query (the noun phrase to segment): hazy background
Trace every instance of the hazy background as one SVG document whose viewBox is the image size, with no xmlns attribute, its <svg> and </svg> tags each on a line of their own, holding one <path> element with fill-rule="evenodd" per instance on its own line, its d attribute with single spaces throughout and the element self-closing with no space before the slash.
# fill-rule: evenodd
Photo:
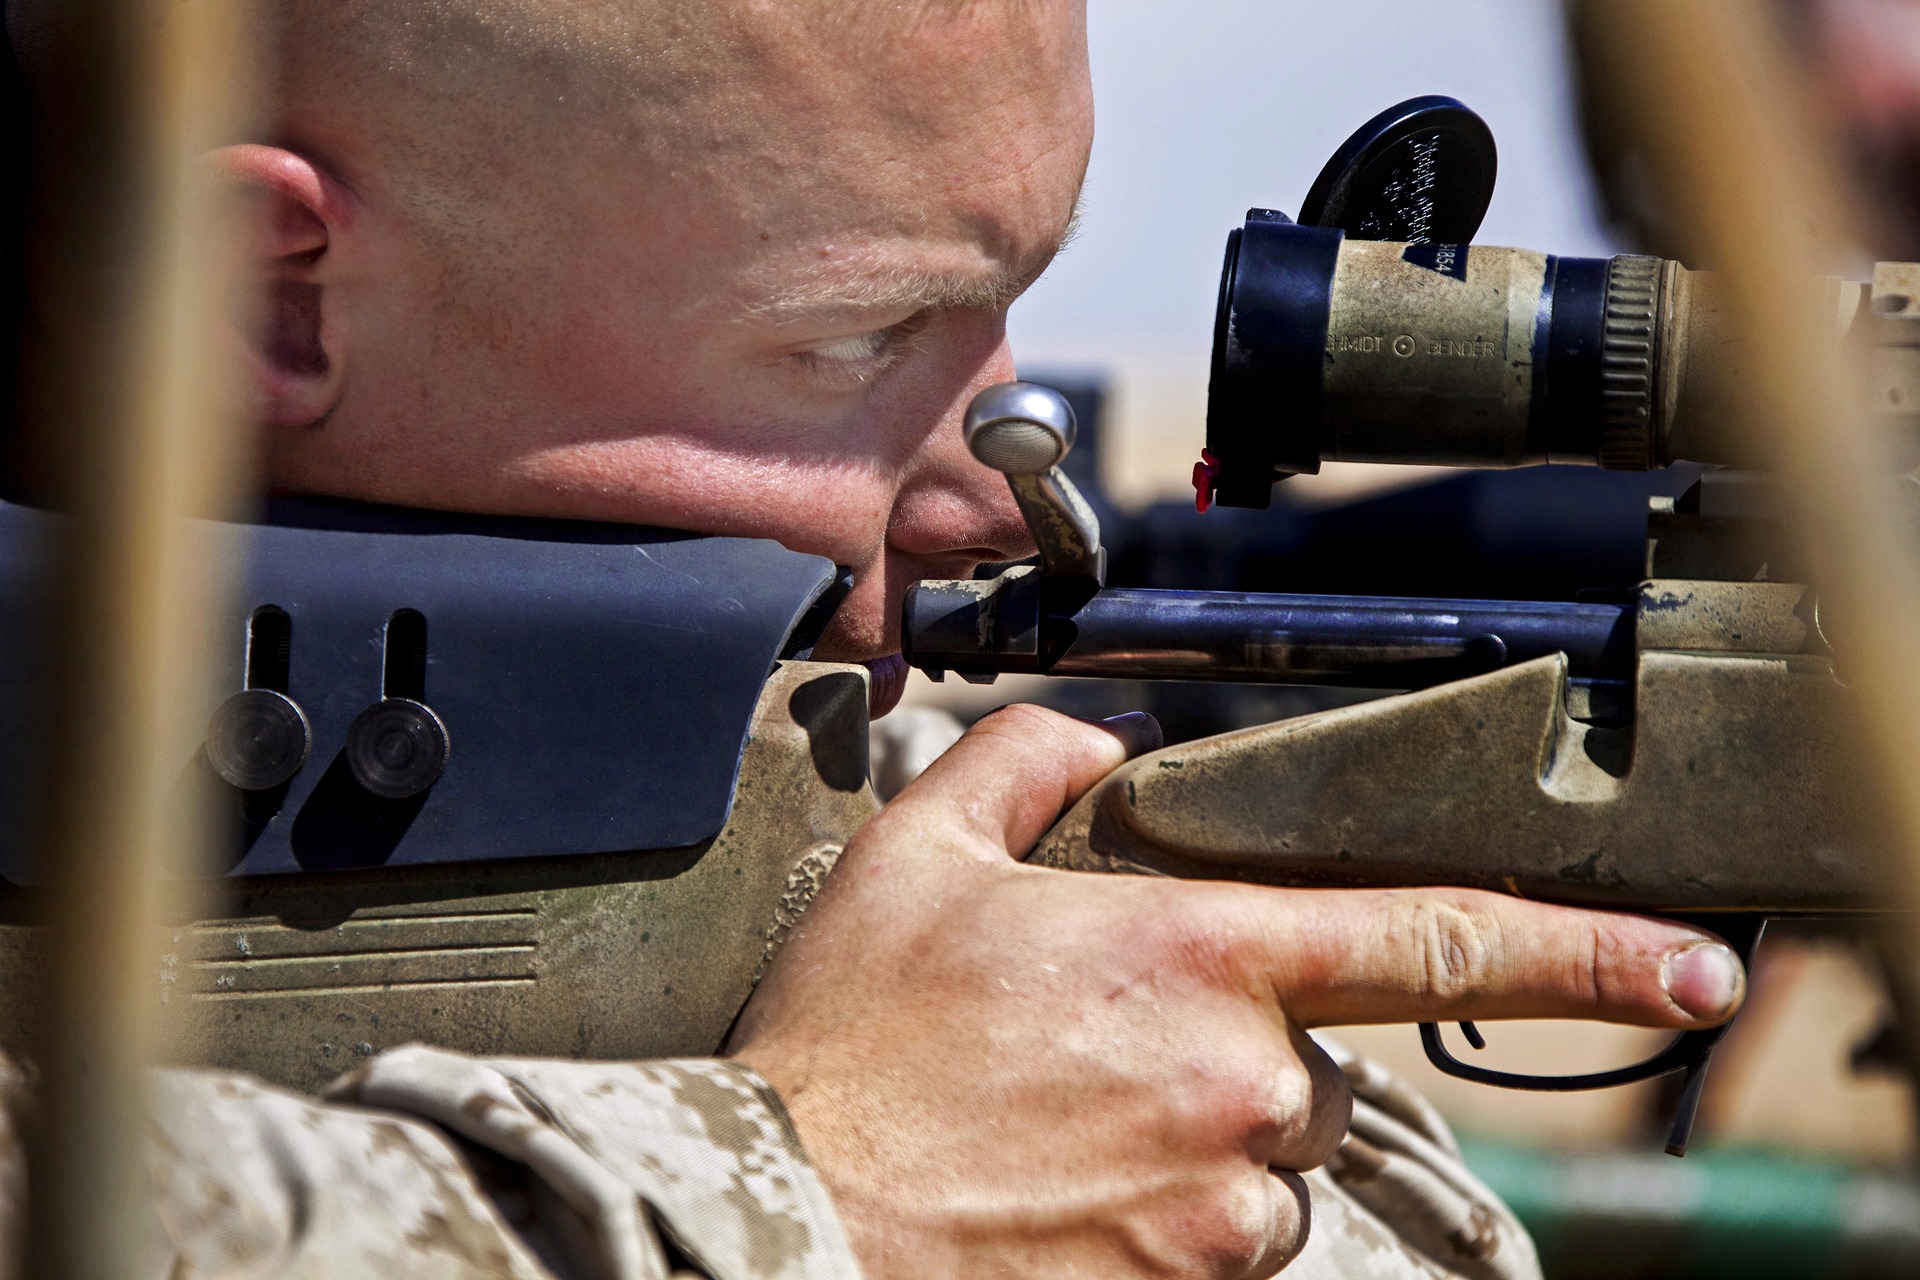
<svg viewBox="0 0 1920 1280">
<path fill-rule="evenodd" d="M 1559 16 L 1555 0 L 1354 0 L 1327 7 L 1288 0 L 1090 0 L 1090 39 L 1098 121 L 1080 237 L 1011 313 L 1014 350 L 1023 367 L 1097 367 L 1110 371 L 1116 393 L 1105 469 L 1116 497 L 1134 500 L 1182 490 L 1201 445 L 1212 314 L 1225 235 L 1256 204 L 1294 213 L 1322 165 L 1348 134 L 1375 113 L 1405 98 L 1434 92 L 1456 96 L 1487 119 L 1499 146 L 1499 185 L 1479 240 L 1596 257 L 1617 251 L 1598 219 L 1573 117 Z"/>
</svg>

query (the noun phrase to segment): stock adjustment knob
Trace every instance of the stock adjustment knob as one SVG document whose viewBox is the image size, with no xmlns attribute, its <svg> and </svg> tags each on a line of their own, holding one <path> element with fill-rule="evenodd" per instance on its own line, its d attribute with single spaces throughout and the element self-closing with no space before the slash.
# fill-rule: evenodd
<svg viewBox="0 0 1920 1280">
<path fill-rule="evenodd" d="M 345 753 L 350 771 L 363 788 L 379 797 L 398 800 L 414 797 L 430 787 L 443 771 L 449 755 L 449 740 L 445 724 L 431 708 L 413 699 L 388 697 L 366 708 L 354 720 L 347 733 Z"/>
<path fill-rule="evenodd" d="M 243 690 L 226 699 L 210 717 L 205 744 L 205 755 L 213 770 L 229 784 L 246 791 L 267 791 L 288 782 L 306 762 L 311 753 L 312 735 L 308 719 L 298 704 L 281 692 L 260 688 Z"/>
</svg>

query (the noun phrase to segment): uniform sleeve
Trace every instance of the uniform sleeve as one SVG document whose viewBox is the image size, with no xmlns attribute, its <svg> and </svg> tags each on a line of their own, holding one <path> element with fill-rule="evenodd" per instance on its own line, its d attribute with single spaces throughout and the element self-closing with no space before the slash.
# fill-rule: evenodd
<svg viewBox="0 0 1920 1280">
<path fill-rule="evenodd" d="M 774 1091 L 751 1070 L 726 1060 L 696 1059 L 630 1063 L 573 1062 L 548 1059 L 478 1059 L 416 1046 L 385 1054 L 334 1087 L 332 1096 L 429 1119 L 532 1170 L 584 1219 L 615 1276 L 659 1275 L 648 1228 L 714 1280 L 857 1280 L 859 1271 L 834 1210 Z"/>
<path fill-rule="evenodd" d="M 148 1276 L 216 1275 L 236 1280 L 381 1275 L 438 1280 L 681 1280 L 858 1280 L 859 1273 L 834 1212 L 773 1091 L 750 1070 L 722 1061 L 590 1063 L 477 1059 L 416 1046 L 388 1052 L 314 1100 L 245 1077 L 205 1071 L 158 1071 L 149 1151 L 154 1197 Z"/>
<path fill-rule="evenodd" d="M 544 1257 L 531 1216 L 517 1227 L 464 1152 L 439 1129 L 404 1116 L 331 1105 L 225 1072 L 156 1071 L 147 1149 L 153 1211 L 146 1277 L 215 1276 L 244 1280 L 359 1275 L 416 1277 L 420 1280 L 570 1280 L 569 1270 Z"/>
</svg>

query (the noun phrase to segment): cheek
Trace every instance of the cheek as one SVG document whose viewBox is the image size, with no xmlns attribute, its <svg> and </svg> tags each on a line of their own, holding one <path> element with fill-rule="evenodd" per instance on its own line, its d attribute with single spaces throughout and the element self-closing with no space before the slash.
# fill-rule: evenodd
<svg viewBox="0 0 1920 1280">
<path fill-rule="evenodd" d="M 884 552 L 887 528 L 896 495 L 896 481 L 857 463 L 840 466 L 751 459 L 738 466 L 720 468 L 687 491 L 682 527 L 714 526 L 714 531 L 771 538 L 794 550 L 824 556 L 860 572 L 877 564 Z"/>
<path fill-rule="evenodd" d="M 657 525 L 701 533 L 772 538 L 795 550 L 821 555 L 860 571 L 877 562 L 884 547 L 887 524 L 897 495 L 898 478 L 865 457 L 807 456 L 803 450 L 754 452 L 743 446 L 652 436 L 638 439 L 581 441 L 540 451 L 515 464 L 523 479 L 550 497 L 551 514 Z"/>
<path fill-rule="evenodd" d="M 897 650 L 897 598 L 905 583 L 889 583 L 907 572 L 889 565 L 886 550 L 888 524 L 898 495 L 899 478 L 866 459 L 824 459 L 743 453 L 702 442 L 650 439 L 581 443 L 550 449 L 522 462 L 523 479 L 542 495 L 538 513 L 656 525 L 702 533 L 771 538 L 794 550 L 821 556 L 853 570 L 855 585 L 816 648 L 819 659 L 848 661 L 876 657 Z"/>
<path fill-rule="evenodd" d="M 830 623 L 815 647 L 814 656 L 823 661 L 862 661 L 898 651 L 897 595 L 889 589 L 887 573 L 856 568 L 853 589 L 836 610 Z"/>
</svg>

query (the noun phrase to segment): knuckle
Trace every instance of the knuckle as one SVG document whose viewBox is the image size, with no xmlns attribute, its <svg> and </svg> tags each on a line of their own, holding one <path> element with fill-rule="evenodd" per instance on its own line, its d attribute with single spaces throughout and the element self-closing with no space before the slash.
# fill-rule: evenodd
<svg viewBox="0 0 1920 1280">
<path fill-rule="evenodd" d="M 1182 1084 L 1175 1127 L 1199 1136 L 1211 1147 L 1253 1154 L 1262 1165 L 1300 1170 L 1316 1167 L 1332 1154 L 1347 1130 L 1351 1114 L 1351 1090 L 1343 1074 L 1312 1045 L 1304 1056 L 1280 1052 L 1269 1042 L 1250 1034 L 1237 1049 L 1229 1048 Z"/>
<path fill-rule="evenodd" d="M 1348 1112 L 1344 1104 L 1330 1107 L 1329 1089 L 1308 1070 L 1297 1066 L 1270 1076 L 1263 1091 L 1261 1115 L 1266 1131 L 1272 1135 L 1274 1151 L 1281 1154 L 1280 1164 L 1312 1167 L 1325 1158 L 1320 1149 L 1326 1146 L 1326 1134 L 1332 1129 L 1344 1130 Z"/>
<path fill-rule="evenodd" d="M 1640 921 L 1632 917 L 1589 914 L 1582 919 L 1579 931 L 1570 930 L 1581 942 L 1567 946 L 1565 983 L 1569 998 L 1596 1008 L 1627 1008 L 1662 1009 L 1667 1001 L 1666 990 L 1657 983 L 1657 966 L 1648 962 L 1649 954 L 1658 954 L 1659 948 L 1648 948 L 1640 929 Z"/>
<path fill-rule="evenodd" d="M 1013 703 L 994 710 L 975 724 L 971 732 L 1015 738 L 1024 742 L 1058 735 L 1080 723 L 1064 715 L 1031 703 Z"/>
<path fill-rule="evenodd" d="M 1284 1060 L 1270 1050 L 1249 1045 L 1231 1054 L 1232 1067 L 1212 1072 L 1204 1085 L 1194 1091 L 1191 1100 L 1195 1121 L 1202 1121 L 1224 1144 L 1242 1148 L 1294 1148 L 1305 1140 L 1312 1128 L 1316 1097 L 1315 1080 L 1297 1063 Z"/>
<path fill-rule="evenodd" d="M 1225 1181 L 1193 1217 L 1191 1238 L 1197 1252 L 1204 1257 L 1209 1270 L 1217 1274 L 1246 1275 L 1275 1251 L 1276 1238 L 1287 1227 L 1276 1203 L 1275 1180 L 1263 1170 L 1246 1165 Z"/>
<path fill-rule="evenodd" d="M 1309 1081 L 1309 1099 L 1300 1109 L 1299 1135 L 1292 1149 L 1298 1156 L 1293 1162 L 1301 1169 L 1317 1168 L 1331 1158 L 1347 1134 L 1351 1123 L 1353 1102 L 1352 1087 L 1345 1074 L 1323 1050 L 1309 1042 L 1304 1073 Z"/>
<path fill-rule="evenodd" d="M 1166 895 L 1146 938 L 1153 953 L 1172 971 L 1212 986 L 1244 987 L 1250 943 L 1247 929 L 1229 913 L 1213 910 L 1203 894 L 1183 893 Z"/>
<path fill-rule="evenodd" d="M 1262 1169 L 1249 1169 L 1233 1180 L 1233 1185 L 1222 1198 L 1212 1229 L 1213 1246 L 1210 1252 L 1229 1268 L 1229 1274 L 1245 1274 L 1274 1251 L 1275 1238 L 1283 1226 L 1275 1200 L 1275 1181 Z"/>
<path fill-rule="evenodd" d="M 1604 919 L 1584 918 L 1580 929 L 1571 931 L 1563 965 L 1562 982 L 1567 998 L 1598 1008 L 1631 991 L 1632 983 L 1618 983 L 1606 960 L 1615 950 L 1610 931 Z"/>
<path fill-rule="evenodd" d="M 1495 976 L 1500 949 L 1497 920 L 1465 902 L 1422 896 L 1403 900 L 1397 907 L 1391 935 L 1413 963 L 1412 977 L 1422 990 L 1443 1004 L 1456 1002 L 1487 987 Z"/>
<path fill-rule="evenodd" d="M 1243 1170 L 1223 1192 L 1215 1210 L 1207 1220 L 1207 1233 L 1202 1239 L 1209 1273 L 1235 1277 L 1239 1280 L 1265 1280 L 1280 1271 L 1300 1253 L 1309 1232 L 1311 1212 L 1308 1189 L 1296 1173 Z"/>
<path fill-rule="evenodd" d="M 997 709 L 977 722 L 968 732 L 968 736 L 994 740 L 1009 748 L 1035 774 L 1046 774 L 1057 768 L 1062 760 L 1071 760 L 1091 750 L 1100 750 L 1114 740 L 1098 726 L 1034 704 L 1014 703 Z"/>
<path fill-rule="evenodd" d="M 1307 1242 L 1311 1226 L 1311 1199 L 1305 1180 L 1296 1172 L 1271 1172 L 1270 1176 L 1275 1205 L 1273 1238 L 1266 1255 L 1247 1269 L 1241 1280 L 1270 1280 L 1298 1258 Z"/>
</svg>

